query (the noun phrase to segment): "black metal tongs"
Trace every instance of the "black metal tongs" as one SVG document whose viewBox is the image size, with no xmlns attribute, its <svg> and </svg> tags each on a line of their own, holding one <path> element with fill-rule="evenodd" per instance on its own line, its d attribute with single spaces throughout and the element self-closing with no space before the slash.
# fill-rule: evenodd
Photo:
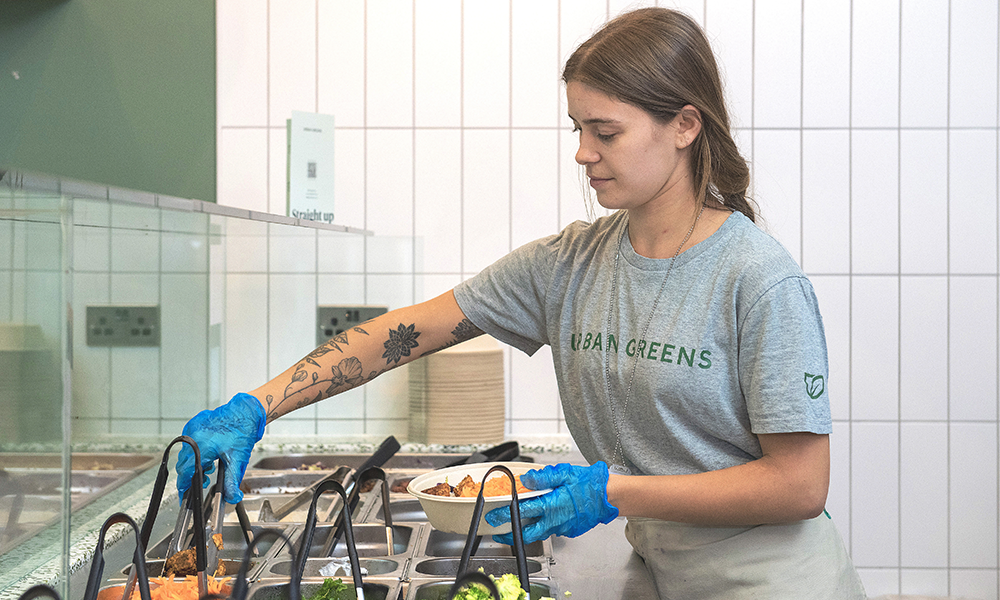
<svg viewBox="0 0 1000 600">
<path fill-rule="evenodd" d="M 494 471 L 501 471 L 510 479 L 512 496 L 510 507 L 512 532 L 519 580 L 521 587 L 530 595 L 530 584 L 523 538 L 515 477 L 509 469 L 502 465 L 495 465 L 484 474 L 481 484 L 470 526 L 469 532 L 457 572 L 459 579 L 467 574 L 471 557 L 479 543 L 478 528 L 485 504 L 484 493 L 486 481 Z"/>
<path fill-rule="evenodd" d="M 56 590 L 49 586 L 44 584 L 38 584 L 26 590 L 19 598 L 19 600 L 35 600 L 39 598 L 50 598 L 54 600 L 62 600 Z"/>
<path fill-rule="evenodd" d="M 333 535 L 329 537 L 320 552 L 320 556 L 325 557 L 331 556 L 345 529 L 345 521 L 354 511 L 359 500 L 360 491 L 366 482 L 373 480 L 380 480 L 384 517 L 384 523 L 386 528 L 387 556 L 394 554 L 393 529 L 392 518 L 389 512 L 389 487 L 385 471 L 379 467 L 370 467 L 359 474 L 348 497 L 350 510 L 346 512 L 342 511 L 334 523 Z M 331 510 L 336 503 L 331 504 Z"/>
<path fill-rule="evenodd" d="M 219 549 L 214 539 L 214 535 L 222 534 L 225 517 L 224 487 L 226 468 L 224 460 L 220 458 L 217 463 L 217 472 L 215 484 L 210 491 L 210 500 L 207 508 L 205 522 L 208 523 L 205 534 L 207 543 L 205 572 L 198 572 L 199 579 L 206 578 L 206 573 L 217 573 L 219 564 Z M 249 535 L 249 531 L 244 529 L 245 534 Z"/>
<path fill-rule="evenodd" d="M 308 557 L 309 551 L 312 545 L 317 520 L 316 513 L 319 496 L 326 491 L 333 491 L 340 495 L 343 502 L 342 509 L 344 530 L 354 583 L 358 600 L 365 600 L 360 563 L 352 528 L 351 519 L 351 511 L 347 494 L 343 486 L 338 481 L 326 481 L 318 487 L 311 502 L 301 541 L 301 545 L 298 552 L 293 576 L 293 580 L 302 578 Z"/>
<path fill-rule="evenodd" d="M 139 586 L 141 600 L 150 600 L 150 591 L 145 562 L 145 546 L 142 542 L 139 528 L 133 519 L 126 514 L 118 512 L 111 515 L 102 526 L 94 554 L 83 600 L 96 600 L 100 591 L 100 585 L 102 580 L 105 563 L 103 555 L 106 532 L 111 526 L 121 523 L 126 523 L 131 526 L 135 533 L 136 544 L 133 556 L 133 566 L 132 571 L 136 576 L 136 580 Z"/>
<path fill-rule="evenodd" d="M 206 562 L 204 532 L 204 516 L 202 510 L 202 483 L 204 478 L 198 445 L 192 438 L 182 435 L 171 441 L 164 450 L 161 462 L 139 538 L 144 548 L 148 545 L 152 530 L 162 499 L 169 473 L 168 463 L 171 449 L 177 442 L 187 443 L 193 451 L 195 463 L 195 472 L 189 489 L 184 498 L 185 507 L 179 512 L 178 521 L 164 559 L 169 558 L 178 544 L 182 544 L 186 536 L 187 519 L 193 514 L 195 522 L 194 534 L 196 546 L 201 549 L 196 551 L 196 562 L 203 572 Z M 136 571 L 132 569 L 121 600 L 130 600 L 136 580 Z M 200 596 L 207 592 L 207 582 L 199 581 Z M 180 527 L 181 533 L 177 534 Z"/>
</svg>

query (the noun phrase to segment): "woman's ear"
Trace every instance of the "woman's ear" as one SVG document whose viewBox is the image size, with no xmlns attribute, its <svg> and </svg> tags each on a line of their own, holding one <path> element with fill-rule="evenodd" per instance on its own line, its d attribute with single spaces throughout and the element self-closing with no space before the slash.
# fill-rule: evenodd
<svg viewBox="0 0 1000 600">
<path fill-rule="evenodd" d="M 702 124 L 701 111 L 692 105 L 685 105 L 677 115 L 675 119 L 677 126 L 676 139 L 677 149 L 683 149 L 690 145 L 697 137 L 701 130 Z"/>
</svg>

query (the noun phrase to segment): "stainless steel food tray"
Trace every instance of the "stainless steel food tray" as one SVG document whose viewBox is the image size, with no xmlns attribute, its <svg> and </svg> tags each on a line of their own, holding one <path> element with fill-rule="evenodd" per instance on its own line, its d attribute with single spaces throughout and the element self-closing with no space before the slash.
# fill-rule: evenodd
<svg viewBox="0 0 1000 600">
<path fill-rule="evenodd" d="M 365 581 L 371 578 L 388 578 L 398 580 L 403 580 L 409 558 L 404 556 L 388 557 L 359 558 L 359 565 L 368 572 L 364 576 Z M 269 562 L 264 572 L 259 573 L 257 579 L 261 581 L 274 579 L 281 580 L 287 580 L 295 566 L 291 559 L 276 559 Z M 332 558 L 308 558 L 303 573 L 303 581 L 317 580 L 321 581 L 326 577 L 320 574 L 320 569 L 332 562 Z M 346 577 L 345 573 L 334 573 L 338 577 Z"/>
<path fill-rule="evenodd" d="M 416 556 L 437 557 L 452 557 L 461 556 L 466 542 L 466 535 L 444 532 L 431 528 L 422 541 L 422 545 L 416 551 Z M 513 556 L 513 548 L 505 544 L 494 542 L 490 536 L 483 536 L 475 556 Z M 527 557 L 551 557 L 551 542 L 547 539 L 525 545 L 525 553 Z"/>
<path fill-rule="evenodd" d="M 447 580 L 440 580 L 412 578 L 408 584 L 405 600 L 450 600 L 447 595 L 455 579 Z M 558 584 L 551 581 L 541 581 L 537 582 L 532 579 L 530 583 L 530 595 L 533 599 L 547 596 L 556 598 L 559 593 Z"/>
<path fill-rule="evenodd" d="M 415 556 L 411 561 L 408 568 L 408 574 L 410 578 L 443 578 L 454 580 L 457 576 L 460 557 L 423 557 Z M 480 570 L 489 575 L 500 576 L 506 573 L 517 573 L 517 567 L 516 558 L 512 556 L 482 556 L 478 555 L 470 558 L 469 569 L 473 571 Z M 532 581 L 549 578 L 549 560 L 545 557 L 533 557 L 526 560 L 529 576 Z"/>
<path fill-rule="evenodd" d="M 330 474 L 330 471 L 278 471 L 253 469 L 246 472 L 240 489 L 244 492 L 243 505 L 251 517 L 265 523 L 266 513 L 263 509 L 266 501 L 272 510 L 276 510 L 287 502 L 291 501 L 295 495 Z M 317 501 L 317 516 L 320 520 L 327 515 L 339 513 L 341 503 L 337 494 L 327 493 L 320 496 Z M 280 523 L 305 523 L 311 502 L 307 501 L 297 506 L 291 513 L 280 519 Z M 234 510 L 226 513 L 226 522 L 236 522 L 238 518 Z M 358 506 L 355 512 L 366 511 L 365 498 Z"/>
<path fill-rule="evenodd" d="M 237 525 L 225 524 L 223 528 L 223 548 L 219 552 L 220 561 L 225 564 L 227 576 L 236 576 L 246 550 L 246 545 L 241 528 Z M 270 559 L 289 557 L 285 542 L 280 539 L 269 539 L 258 542 L 257 547 L 260 554 L 251 561 L 251 567 L 247 572 L 247 581 L 254 581 Z M 148 576 L 153 577 L 162 574 L 164 559 L 171 535 L 167 535 L 149 546 L 146 553 Z M 255 536 L 265 529 L 277 529 L 293 540 L 297 539 L 297 527 L 270 523 L 251 523 L 251 531 Z M 106 576 L 109 582 L 127 578 L 131 571 L 132 566 L 130 562 Z M 190 545 L 189 539 L 184 545 Z"/>
<path fill-rule="evenodd" d="M 385 525 L 377 523 L 352 523 L 352 530 L 359 557 L 367 558 L 378 557 L 407 557 L 412 555 L 421 536 L 424 523 L 393 523 L 393 547 L 391 552 L 388 551 Z M 309 556 L 314 556 L 322 549 L 334 532 L 334 527 L 330 525 L 316 526 Z M 343 535 L 332 549 L 331 557 L 343 557 L 348 556 L 347 546 Z M 300 544 L 299 540 L 295 538 L 295 543 Z"/>
<path fill-rule="evenodd" d="M 365 600 L 395 600 L 399 597 L 402 584 L 399 580 L 391 578 L 367 577 L 363 580 Z M 249 591 L 248 600 L 287 600 L 287 583 L 268 581 L 258 581 L 252 585 Z M 306 598 L 315 593 L 323 581 L 303 581 L 300 588 L 302 597 Z M 353 588 L 353 583 L 348 576 L 342 580 Z"/>
</svg>

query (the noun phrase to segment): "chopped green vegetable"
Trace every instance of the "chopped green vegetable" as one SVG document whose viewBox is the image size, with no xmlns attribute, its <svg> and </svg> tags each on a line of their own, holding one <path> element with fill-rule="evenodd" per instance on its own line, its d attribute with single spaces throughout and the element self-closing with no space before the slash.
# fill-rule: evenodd
<svg viewBox="0 0 1000 600">
<path fill-rule="evenodd" d="M 528 600 L 528 593 L 520 586 L 520 582 L 517 576 L 512 573 L 507 573 L 498 578 L 492 575 L 488 575 L 494 583 L 500 595 L 500 600 Z M 459 591 L 453 600 L 491 600 L 492 597 L 485 587 L 476 583 L 472 583 L 471 585 Z M 549 596 L 544 598 L 537 598 L 532 600 L 555 600 Z"/>
<path fill-rule="evenodd" d="M 340 578 L 326 578 L 318 590 L 304 600 L 356 600 L 357 596 L 354 587 L 345 583 Z"/>
</svg>

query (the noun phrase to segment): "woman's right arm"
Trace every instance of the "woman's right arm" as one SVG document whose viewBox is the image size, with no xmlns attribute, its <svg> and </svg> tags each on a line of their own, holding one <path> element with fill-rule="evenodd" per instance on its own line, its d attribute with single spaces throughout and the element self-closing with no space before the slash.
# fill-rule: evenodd
<svg viewBox="0 0 1000 600">
<path fill-rule="evenodd" d="M 250 393 L 262 403 L 268 422 L 297 409 L 364 384 L 387 371 L 416 359 L 475 337 L 484 333 L 467 319 L 456 302 L 453 292 L 449 291 L 429 301 L 392 311 L 354 327 L 332 338 L 272 380 Z"/>
</svg>

